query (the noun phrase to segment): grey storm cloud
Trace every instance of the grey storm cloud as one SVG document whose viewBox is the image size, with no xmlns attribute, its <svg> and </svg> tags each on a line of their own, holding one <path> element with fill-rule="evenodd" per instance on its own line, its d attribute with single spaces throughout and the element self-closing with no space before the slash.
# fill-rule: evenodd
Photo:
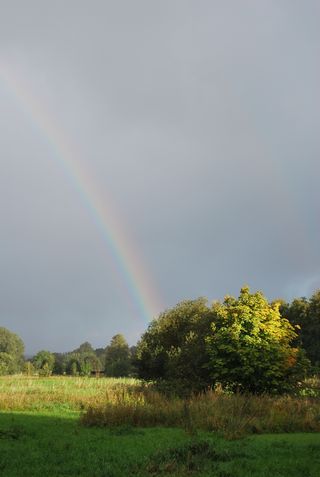
<svg viewBox="0 0 320 477">
<path fill-rule="evenodd" d="M 147 270 L 148 284 L 160 297 L 157 313 L 183 299 L 201 296 L 221 299 L 226 294 L 237 294 L 243 283 L 264 291 L 269 298 L 309 295 L 320 286 L 320 228 L 319 149 L 320 99 L 319 31 L 320 7 L 318 1 L 174 1 L 34 1 L 0 0 L 0 323 L 22 336 L 30 353 L 42 348 L 59 351 L 71 349 L 88 339 L 95 346 L 104 346 L 119 331 L 133 344 L 147 325 L 129 292 L 123 272 L 115 270 L 113 255 L 82 198 L 56 157 L 57 153 L 40 120 L 28 108 L 24 96 L 31 95 L 79 153 L 79 160 L 91 174 L 102 201 L 113 200 L 117 214 Z M 1 75 L 1 68 L 10 70 L 22 88 L 19 95 Z"/>
</svg>

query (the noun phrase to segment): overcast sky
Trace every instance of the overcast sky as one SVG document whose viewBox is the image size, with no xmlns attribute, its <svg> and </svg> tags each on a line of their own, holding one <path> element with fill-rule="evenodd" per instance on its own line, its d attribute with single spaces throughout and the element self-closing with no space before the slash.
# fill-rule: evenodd
<svg viewBox="0 0 320 477">
<path fill-rule="evenodd" d="M 78 191 L 56 156 L 61 154 L 32 109 L 35 100 L 54 126 L 79 153 L 77 160 L 88 170 L 102 202 L 111 197 L 117 220 L 127 231 L 127 237 L 149 276 L 150 286 L 159 297 L 157 313 L 185 298 L 222 299 L 225 294 L 237 295 L 243 283 L 263 291 L 269 299 L 309 295 L 320 286 L 320 129 L 320 29 L 320 1 L 294 1 L 134 0 L 94 1 L 0 0 L 0 324 L 21 335 L 29 354 L 43 348 L 65 352 L 88 340 L 96 347 L 106 345 L 114 334 L 122 332 L 132 345 L 147 326 L 128 290 L 129 286 L 112 253 Z M 19 92 L 13 85 L 14 80 L 20 84 Z M 9 71 L 13 82 L 3 75 Z"/>
</svg>

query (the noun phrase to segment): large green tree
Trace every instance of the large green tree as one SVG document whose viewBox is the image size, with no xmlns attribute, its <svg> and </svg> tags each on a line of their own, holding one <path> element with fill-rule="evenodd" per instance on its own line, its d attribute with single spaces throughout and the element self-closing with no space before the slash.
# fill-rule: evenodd
<svg viewBox="0 0 320 477">
<path fill-rule="evenodd" d="M 210 334 L 211 324 L 214 318 L 214 312 L 209 308 L 205 297 L 194 300 L 184 301 L 178 304 L 173 308 L 165 311 L 158 318 L 153 320 L 139 342 L 137 347 L 135 360 L 140 376 L 144 379 L 154 379 L 167 382 L 172 388 L 178 391 L 203 389 L 211 384 L 211 379 L 205 366 L 208 362 L 209 357 L 206 346 L 206 337 Z"/>
<path fill-rule="evenodd" d="M 21 371 L 23 364 L 24 343 L 16 334 L 3 327 L 0 327 L 0 374 L 13 374 Z"/>
<path fill-rule="evenodd" d="M 206 340 L 209 357 L 208 368 L 213 384 L 218 382 L 232 390 L 248 391 L 256 393 L 267 392 L 279 393 L 289 391 L 304 374 L 308 362 L 299 348 L 292 345 L 297 336 L 295 329 L 287 319 L 281 317 L 279 310 L 279 304 L 275 303 L 270 305 L 261 292 L 251 294 L 248 286 L 241 289 L 239 298 L 226 297 L 223 303 L 215 303 L 214 308 L 216 317 L 212 326 L 212 331 Z"/>
<path fill-rule="evenodd" d="M 76 353 L 85 354 L 85 353 L 89 354 L 88 353 L 94 354 L 95 352 L 91 344 L 87 341 L 83 343 L 82 343 L 79 347 L 72 352 Z"/>
</svg>

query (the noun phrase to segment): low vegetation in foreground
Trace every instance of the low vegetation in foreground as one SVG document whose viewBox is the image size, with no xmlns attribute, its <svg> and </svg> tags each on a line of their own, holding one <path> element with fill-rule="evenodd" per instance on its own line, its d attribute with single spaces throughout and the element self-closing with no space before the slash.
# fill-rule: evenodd
<svg viewBox="0 0 320 477">
<path fill-rule="evenodd" d="M 5 411 L 17 411 L 75 413 L 80 414 L 80 422 L 87 426 L 110 427 L 124 426 L 143 427 L 179 427 L 191 433 L 201 430 L 217 432 L 228 438 L 236 438 L 248 434 L 275 432 L 320 432 L 320 414 L 319 381 L 315 378 L 302 391 L 309 391 L 310 396 L 292 396 L 286 395 L 278 396 L 225 393 L 221 390 L 211 390 L 185 398 L 159 393 L 152 384 L 144 384 L 138 380 L 130 378 L 94 378 L 50 377 L 44 378 L 20 376 L 7 376 L 0 379 L 0 410 Z"/>
<path fill-rule="evenodd" d="M 180 427 L 192 433 L 202 430 L 217 432 L 227 438 L 236 438 L 250 434 L 276 432 L 320 432 L 320 400 L 313 398 L 301 398 L 286 396 L 277 397 L 269 396 L 258 396 L 237 394 L 229 395 L 211 391 L 185 399 L 180 398 L 166 397 L 149 389 L 145 389 L 132 394 L 126 392 L 118 396 L 116 401 L 98 404 L 90 405 L 81 418 L 81 422 L 86 425 L 103 426 L 110 427 L 122 425 L 128 425 L 138 427 L 163 426 L 168 427 Z"/>
<path fill-rule="evenodd" d="M 33 414 L 10 413 L 1 415 L 0 424 L 0 475 L 4 477 L 74 477 L 129 477 L 133 476 L 144 477 L 170 476 L 183 477 L 269 477 L 273 475 L 279 477 L 318 477 L 320 465 L 320 438 L 318 434 L 265 435 L 230 441 L 223 439 L 212 433 L 200 433 L 196 436 L 190 436 L 180 429 L 165 428 L 136 429 L 128 426 L 114 429 L 88 428 L 79 425 L 75 418 L 63 417 L 55 415 L 45 416 Z"/>
<path fill-rule="evenodd" d="M 46 475 L 53 477 L 73 476 L 92 477 L 154 476 L 237 477 L 266 477 L 271 475 L 287 477 L 318 477 L 320 468 L 320 434 L 315 432 L 296 433 L 292 431 L 320 431 L 320 406 L 317 397 L 280 397 L 229 395 L 216 391 L 186 399 L 163 396 L 149 386 L 144 386 L 137 380 L 125 379 L 54 377 L 46 378 L 18 376 L 0 377 L 0 475 L 6 477 L 36 477 Z M 259 432 L 278 432 L 274 434 L 255 435 Z"/>
</svg>

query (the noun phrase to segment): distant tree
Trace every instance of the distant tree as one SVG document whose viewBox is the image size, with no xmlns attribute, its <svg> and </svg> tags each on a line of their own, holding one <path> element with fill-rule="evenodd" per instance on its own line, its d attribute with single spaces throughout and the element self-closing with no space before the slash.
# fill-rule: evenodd
<svg viewBox="0 0 320 477">
<path fill-rule="evenodd" d="M 82 376 L 90 376 L 93 372 L 97 374 L 101 371 L 103 367 L 101 361 L 92 346 L 89 342 L 84 342 L 76 349 L 72 352 L 68 354 L 68 358 L 67 371 L 70 374 L 78 374 Z"/>
<path fill-rule="evenodd" d="M 122 334 L 118 334 L 113 336 L 110 343 L 105 350 L 105 375 L 112 377 L 124 377 L 129 375 L 131 370 L 131 365 L 130 352 L 129 347 L 127 342 Z"/>
<path fill-rule="evenodd" d="M 23 361 L 24 345 L 22 340 L 14 333 L 3 327 L 0 327 L 0 374 L 13 374 L 21 371 L 23 365 Z"/>
<path fill-rule="evenodd" d="M 55 359 L 54 354 L 46 350 L 41 350 L 33 357 L 32 362 L 34 368 L 38 371 L 40 375 L 46 376 L 50 376 L 52 373 L 54 366 Z"/>
<path fill-rule="evenodd" d="M 130 356 L 131 368 L 130 375 L 133 377 L 139 377 L 139 371 L 137 363 L 137 346 L 135 345 L 131 346 L 130 346 L 129 350 Z"/>
<path fill-rule="evenodd" d="M 24 364 L 23 369 L 25 375 L 31 376 L 35 373 L 35 369 L 32 362 L 30 361 L 26 361 Z"/>
<path fill-rule="evenodd" d="M 94 352 L 84 352 L 75 352 L 67 353 L 66 358 L 66 373 L 74 376 L 78 375 L 85 376 L 90 376 L 93 372 L 97 374 L 103 369 L 101 362 Z"/>
<path fill-rule="evenodd" d="M 96 348 L 95 351 L 96 356 L 98 357 L 101 363 L 104 363 L 105 361 L 105 348 Z"/>
<path fill-rule="evenodd" d="M 83 357 L 82 357 L 79 364 L 80 364 L 80 375 L 83 376 L 89 376 L 91 375 L 92 367 L 91 361 Z"/>
<path fill-rule="evenodd" d="M 90 376 L 92 372 L 96 373 L 97 375 L 102 369 L 102 365 L 99 359 L 95 354 L 93 351 L 93 353 L 89 352 L 90 353 L 82 353 L 80 356 L 80 374 L 84 376 Z"/>
<path fill-rule="evenodd" d="M 93 355 L 91 359 L 91 363 L 92 371 L 97 375 L 104 370 L 104 364 L 100 358 L 96 355 Z"/>
<path fill-rule="evenodd" d="M 68 352 L 70 353 L 66 353 L 66 359 L 65 363 L 66 367 L 66 373 L 73 376 L 76 376 L 80 374 L 80 366 L 81 356 L 79 353 L 73 352 Z"/>
<path fill-rule="evenodd" d="M 70 369 L 70 374 L 73 376 L 78 376 L 79 374 L 79 367 L 77 361 L 74 360 L 70 362 L 70 366 L 69 371 Z"/>
<path fill-rule="evenodd" d="M 99 357 L 105 354 L 105 348 L 101 348 L 103 347 L 100 348 L 96 348 L 95 351 L 96 355 Z"/>
<path fill-rule="evenodd" d="M 304 375 L 308 362 L 300 349 L 291 345 L 297 337 L 294 327 L 285 318 L 281 318 L 279 310 L 279 304 L 270 305 L 261 292 L 250 294 L 249 287 L 243 287 L 241 291 L 239 298 L 227 297 L 222 304 L 218 303 L 214 305 L 215 317 L 211 334 L 206 338 L 207 348 L 210 358 L 207 366 L 213 383 L 218 382 L 232 390 L 249 391 L 255 393 L 269 392 L 278 393 L 289 391 Z"/>
<path fill-rule="evenodd" d="M 91 344 L 87 341 L 83 343 L 82 343 L 79 347 L 72 352 L 77 353 L 83 354 L 84 353 L 89 353 L 94 354 L 95 352 Z"/>
<path fill-rule="evenodd" d="M 68 358 L 68 354 L 66 353 L 53 353 L 53 354 L 55 358 L 53 370 L 53 374 L 60 375 L 66 374 Z"/>
</svg>

